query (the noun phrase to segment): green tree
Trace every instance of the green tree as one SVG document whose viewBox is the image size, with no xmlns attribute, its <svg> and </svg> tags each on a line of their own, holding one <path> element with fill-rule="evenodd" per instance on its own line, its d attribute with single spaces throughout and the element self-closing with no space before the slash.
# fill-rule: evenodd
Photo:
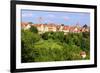
<svg viewBox="0 0 100 73">
<path fill-rule="evenodd" d="M 89 38 L 90 36 L 90 32 L 83 32 L 82 34 L 84 38 Z"/>
<path fill-rule="evenodd" d="M 30 31 L 36 33 L 38 33 L 38 29 L 36 27 L 32 26 L 31 25 Z"/>
<path fill-rule="evenodd" d="M 45 40 L 48 40 L 49 39 L 48 35 L 49 37 L 49 32 L 46 32 L 42 34 L 42 38 Z"/>
<path fill-rule="evenodd" d="M 68 33 L 68 34 L 64 36 L 64 39 L 65 43 L 70 44 L 68 45 L 73 45 L 74 43 L 73 33 Z"/>
<path fill-rule="evenodd" d="M 22 58 L 22 62 L 29 62 L 34 61 L 33 54 L 34 43 L 40 40 L 40 36 L 39 35 L 28 30 L 22 30 L 21 35 L 21 45 L 22 43 L 21 47 L 21 51 L 22 55 L 21 53 Z"/>
</svg>

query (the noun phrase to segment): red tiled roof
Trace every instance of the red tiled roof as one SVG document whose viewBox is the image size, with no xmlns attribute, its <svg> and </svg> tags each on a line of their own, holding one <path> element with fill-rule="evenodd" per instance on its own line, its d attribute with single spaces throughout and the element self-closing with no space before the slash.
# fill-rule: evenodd
<svg viewBox="0 0 100 73">
<path fill-rule="evenodd" d="M 22 22 L 21 25 L 23 27 L 27 26 L 29 24 L 26 22 Z"/>
<path fill-rule="evenodd" d="M 43 25 L 43 26 L 52 27 L 56 27 L 56 25 L 52 24 L 34 24 L 31 26 L 34 26 L 39 27 Z"/>
<path fill-rule="evenodd" d="M 61 30 L 68 30 L 72 32 L 81 32 L 86 31 L 80 27 L 72 26 L 66 26 L 68 25 L 62 27 L 64 28 Z M 62 25 L 57 25 L 53 23 L 48 23 L 50 24 L 33 24 L 29 26 L 42 27 L 40 26 L 51 28 L 52 29 L 54 27 L 59 29 L 61 26 Z M 28 24 L 28 22 L 22 22 L 21 25 L 23 27 L 27 26 Z M 74 29 L 77 28 L 77 30 Z"/>
<path fill-rule="evenodd" d="M 65 26 L 64 25 L 63 30 L 69 30 L 71 28 L 69 26 Z"/>
<path fill-rule="evenodd" d="M 44 24 L 34 24 L 31 26 L 34 26 L 39 27 L 43 25 Z"/>
</svg>

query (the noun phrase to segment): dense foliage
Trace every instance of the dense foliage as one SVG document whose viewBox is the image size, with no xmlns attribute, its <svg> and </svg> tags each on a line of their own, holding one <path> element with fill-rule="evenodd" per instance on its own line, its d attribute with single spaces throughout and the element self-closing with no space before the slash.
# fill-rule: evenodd
<svg viewBox="0 0 100 73">
<path fill-rule="evenodd" d="M 21 52 L 22 50 L 21 54 L 22 52 L 21 57 L 23 58 L 21 58 L 22 60 L 20 61 L 25 62 L 38 62 L 53 61 L 57 61 L 72 60 L 80 60 L 84 59 L 80 56 L 80 52 L 85 51 L 87 55 L 85 59 L 89 59 L 90 57 L 89 53 L 90 49 L 90 36 L 89 32 L 79 33 L 68 33 L 65 35 L 64 36 L 64 32 L 46 32 L 42 34 L 38 34 L 38 30 L 34 27 L 32 27 L 28 30 L 23 30 L 22 28 L 21 35 Z"/>
</svg>

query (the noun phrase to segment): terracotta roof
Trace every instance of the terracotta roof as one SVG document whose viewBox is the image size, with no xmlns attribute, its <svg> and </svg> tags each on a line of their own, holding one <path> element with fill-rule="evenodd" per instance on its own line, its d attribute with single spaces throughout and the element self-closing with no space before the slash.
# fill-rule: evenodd
<svg viewBox="0 0 100 73">
<path fill-rule="evenodd" d="M 52 27 L 56 27 L 56 25 L 54 24 L 34 24 L 31 26 L 34 26 L 39 27 L 43 25 L 43 26 Z"/>
<path fill-rule="evenodd" d="M 81 27 L 74 26 L 70 26 L 64 25 L 62 30 L 69 30 L 71 32 L 84 32 L 86 30 Z M 41 27 L 41 26 L 50 28 L 51 29 L 55 28 L 59 30 L 59 29 L 61 26 L 62 25 L 58 25 L 53 23 L 48 23 L 50 24 L 32 24 L 29 26 Z M 23 27 L 27 26 L 28 24 L 28 22 L 22 22 L 21 25 Z M 77 30 L 74 29 L 78 28 L 77 29 Z"/>
<path fill-rule="evenodd" d="M 65 26 L 64 25 L 63 30 L 69 30 L 71 28 L 69 26 Z"/>
<path fill-rule="evenodd" d="M 23 27 L 27 26 L 29 24 L 26 22 L 22 22 L 21 25 Z"/>
<path fill-rule="evenodd" d="M 87 52 L 83 51 L 79 54 L 81 55 L 85 55 L 86 53 Z"/>
<path fill-rule="evenodd" d="M 39 27 L 43 25 L 44 24 L 34 24 L 31 26 L 34 26 Z"/>
</svg>

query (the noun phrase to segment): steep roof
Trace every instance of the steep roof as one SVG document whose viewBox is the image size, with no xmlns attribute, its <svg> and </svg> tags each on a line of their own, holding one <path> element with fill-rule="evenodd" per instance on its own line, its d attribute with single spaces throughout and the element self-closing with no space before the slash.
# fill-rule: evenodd
<svg viewBox="0 0 100 73">
<path fill-rule="evenodd" d="M 71 28 L 69 26 L 65 26 L 64 25 L 63 30 L 69 30 Z"/>
</svg>

